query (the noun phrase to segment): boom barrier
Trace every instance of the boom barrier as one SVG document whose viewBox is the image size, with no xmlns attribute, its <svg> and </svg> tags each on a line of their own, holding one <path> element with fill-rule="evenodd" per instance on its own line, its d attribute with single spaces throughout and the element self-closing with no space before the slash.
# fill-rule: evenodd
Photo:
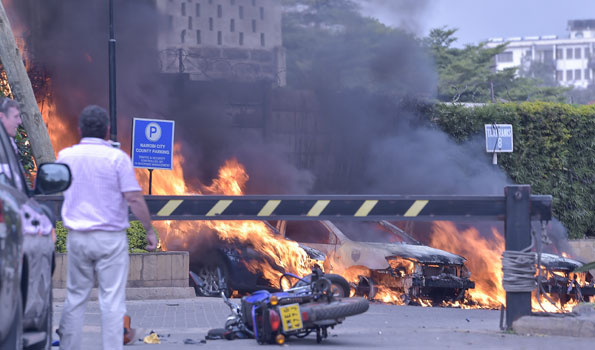
<svg viewBox="0 0 595 350">
<path fill-rule="evenodd" d="M 259 195 L 234 196 L 190 195 L 186 196 L 145 196 L 152 220 L 338 220 L 361 220 L 365 221 L 376 220 L 443 220 L 462 221 L 477 220 L 504 221 L 506 216 L 506 200 L 504 196 L 412 196 L 390 195 Z M 533 196 L 530 199 L 531 208 L 530 213 L 532 220 L 550 220 L 552 196 Z M 61 196 L 40 196 L 40 200 L 60 207 L 63 199 Z"/>
<path fill-rule="evenodd" d="M 199 195 L 175 196 L 145 196 L 152 220 L 361 220 L 365 221 L 386 220 L 394 221 L 415 220 L 424 220 L 475 221 L 480 220 L 505 221 L 505 249 L 512 251 L 521 251 L 531 244 L 530 226 L 531 220 L 550 221 L 552 214 L 552 195 L 531 195 L 530 186 L 526 185 L 505 186 L 504 196 L 476 196 L 390 195 L 247 195 L 243 196 Z M 508 328 L 512 329 L 512 322 L 520 317 L 531 313 L 531 292 L 506 292 L 507 306 L 506 320 Z M 60 218 L 60 208 L 63 200 L 62 196 L 35 196 L 38 201 L 46 203 L 56 211 L 56 217 Z"/>
</svg>

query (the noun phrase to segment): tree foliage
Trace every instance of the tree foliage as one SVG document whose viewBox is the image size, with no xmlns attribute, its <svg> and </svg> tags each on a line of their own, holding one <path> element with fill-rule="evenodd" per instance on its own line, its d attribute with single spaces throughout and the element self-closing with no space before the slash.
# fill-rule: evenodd
<svg viewBox="0 0 595 350">
<path fill-rule="evenodd" d="M 351 0 L 331 0 L 327 1 L 305 0 L 284 0 L 283 40 L 287 53 L 287 75 L 289 84 L 294 87 L 321 90 L 338 91 L 344 89 L 364 89 L 385 94 L 430 94 L 430 87 L 436 75 L 431 67 L 431 61 L 425 50 L 414 36 L 399 29 L 389 27 L 376 20 L 360 15 L 357 3 Z"/>
<path fill-rule="evenodd" d="M 467 45 L 463 48 L 456 48 L 452 46 L 456 41 L 456 29 L 439 28 L 431 30 L 429 36 L 423 39 L 424 45 L 431 51 L 439 76 L 437 90 L 438 100 L 452 102 L 474 102 L 483 103 L 492 101 L 492 92 L 494 100 L 503 101 L 543 101 L 562 102 L 566 101 L 565 93 L 567 89 L 555 86 L 551 81 L 544 82 L 544 68 L 537 64 L 517 77 L 517 68 L 511 68 L 500 71 L 495 71 L 495 57 L 506 49 L 506 43 L 489 49 L 485 42 L 477 45 Z"/>
</svg>

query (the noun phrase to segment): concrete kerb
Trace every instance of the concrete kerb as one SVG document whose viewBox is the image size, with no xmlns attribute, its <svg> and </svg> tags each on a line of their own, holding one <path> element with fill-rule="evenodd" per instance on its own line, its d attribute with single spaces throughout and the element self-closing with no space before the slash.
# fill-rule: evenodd
<svg viewBox="0 0 595 350">
<path fill-rule="evenodd" d="M 513 329 L 517 334 L 561 336 L 580 337 L 595 338 L 595 304 L 583 304 L 574 308 L 573 313 L 568 315 L 538 316 L 525 316 L 520 318 L 513 323 Z"/>
</svg>

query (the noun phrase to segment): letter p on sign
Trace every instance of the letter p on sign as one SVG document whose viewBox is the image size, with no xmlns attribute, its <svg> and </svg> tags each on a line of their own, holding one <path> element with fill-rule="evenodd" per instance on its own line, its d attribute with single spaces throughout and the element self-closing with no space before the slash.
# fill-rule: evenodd
<svg viewBox="0 0 595 350">
<path fill-rule="evenodd" d="M 153 142 L 154 142 L 158 141 L 161 137 L 162 131 L 161 132 L 161 127 L 156 123 L 152 122 L 147 125 L 145 129 L 145 135 L 147 139 Z"/>
</svg>

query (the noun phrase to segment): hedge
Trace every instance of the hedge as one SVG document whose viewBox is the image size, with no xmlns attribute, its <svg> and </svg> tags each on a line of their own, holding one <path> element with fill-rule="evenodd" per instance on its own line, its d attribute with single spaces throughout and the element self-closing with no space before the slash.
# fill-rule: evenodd
<svg viewBox="0 0 595 350">
<path fill-rule="evenodd" d="M 138 221 L 131 221 L 130 226 L 127 230 L 127 233 L 129 245 L 129 253 L 142 253 L 147 252 L 145 248 L 147 244 L 146 236 L 146 232 L 142 224 Z M 56 225 L 56 238 L 55 247 L 56 251 L 62 253 L 66 252 L 66 243 L 67 229 L 63 225 L 61 221 L 58 221 Z M 157 235 L 157 231 L 155 231 Z"/>
<path fill-rule="evenodd" d="M 570 238 L 595 237 L 595 105 L 572 105 L 556 103 L 534 102 L 521 103 L 492 104 L 476 107 L 466 107 L 462 105 L 453 105 L 437 104 L 430 108 L 429 117 L 444 131 L 451 135 L 458 142 L 463 142 L 479 134 L 484 135 L 484 125 L 494 123 L 513 125 L 514 153 L 501 153 L 498 158 L 500 165 L 517 184 L 531 184 L 533 194 L 551 194 L 554 198 L 553 213 L 567 227 Z"/>
</svg>

